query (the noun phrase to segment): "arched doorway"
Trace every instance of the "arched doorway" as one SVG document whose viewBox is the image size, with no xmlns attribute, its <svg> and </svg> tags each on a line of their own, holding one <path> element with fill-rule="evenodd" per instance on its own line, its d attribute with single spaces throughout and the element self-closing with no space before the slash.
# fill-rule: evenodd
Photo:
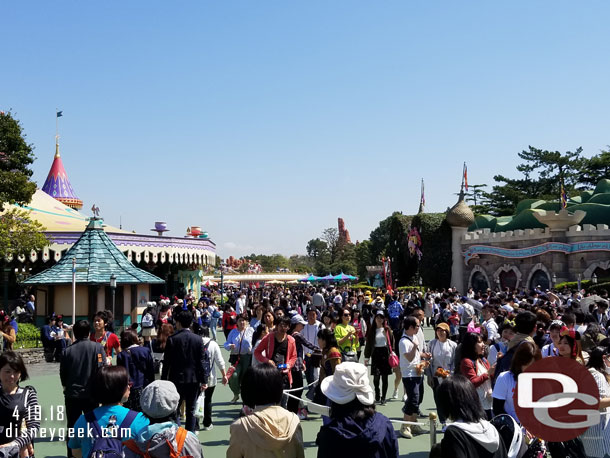
<svg viewBox="0 0 610 458">
<path fill-rule="evenodd" d="M 529 287 L 532 291 L 537 288 L 543 291 L 550 289 L 550 280 L 547 274 L 543 270 L 539 269 L 532 274 L 530 282 Z"/>
<path fill-rule="evenodd" d="M 486 291 L 489 287 L 489 285 L 486 276 L 478 271 L 473 274 L 471 281 L 472 288 L 475 292 L 479 292 Z"/>
<path fill-rule="evenodd" d="M 510 289 L 516 289 L 518 280 L 515 271 L 511 269 L 511 270 L 501 272 L 499 276 L 501 289 L 509 288 Z"/>
<path fill-rule="evenodd" d="M 594 275 L 598 276 L 597 277 L 597 281 L 598 283 L 610 281 L 610 268 L 606 269 L 604 269 L 601 267 L 597 267 L 594 271 Z"/>
</svg>

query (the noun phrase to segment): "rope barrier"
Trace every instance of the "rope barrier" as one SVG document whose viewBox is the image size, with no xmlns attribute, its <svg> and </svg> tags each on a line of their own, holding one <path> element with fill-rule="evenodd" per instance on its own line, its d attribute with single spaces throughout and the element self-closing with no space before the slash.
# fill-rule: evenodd
<svg viewBox="0 0 610 458">
<path fill-rule="evenodd" d="M 315 381 L 309 384 L 302 387 L 290 389 L 288 390 L 283 390 L 283 393 L 288 393 L 295 392 L 297 391 L 306 389 L 318 383 L 318 380 L 315 380 Z"/>
</svg>

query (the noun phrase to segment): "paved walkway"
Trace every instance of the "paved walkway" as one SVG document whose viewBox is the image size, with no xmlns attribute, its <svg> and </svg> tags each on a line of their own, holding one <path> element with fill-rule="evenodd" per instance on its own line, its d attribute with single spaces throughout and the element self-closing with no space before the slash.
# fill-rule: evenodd
<svg viewBox="0 0 610 458">
<path fill-rule="evenodd" d="M 48 437 L 38 439 L 35 447 L 37 456 L 50 458 L 65 457 L 65 443 L 58 439 L 57 435 L 65 425 L 65 420 L 57 415 L 63 407 L 63 397 L 58 373 L 59 369 L 59 363 L 42 363 L 28 367 L 31 379 L 25 383 L 30 384 L 37 389 L 42 409 L 42 425 Z M 238 416 L 240 405 L 230 404 L 232 394 L 228 386 L 219 385 L 214 394 L 214 402 L 213 415 L 214 428 L 210 431 L 199 431 L 198 436 L 203 445 L 204 454 L 206 458 L 224 458 L 229 441 L 229 426 Z M 399 438 L 400 456 L 414 458 L 427 458 L 429 453 L 429 435 L 425 434 L 410 440 Z M 302 422 L 306 450 L 305 454 L 306 458 L 313 458 L 317 456 L 317 449 L 315 443 L 316 437 L 321 425 L 321 418 L 316 415 Z M 403 403 L 398 400 L 389 402 L 384 406 L 377 407 L 379 411 L 392 419 L 402 419 L 401 407 Z M 434 404 L 431 390 L 427 385 L 421 411 L 428 413 L 434 410 Z M 425 328 L 426 339 L 431 338 L 433 334 L 431 328 Z M 389 397 L 393 386 L 393 376 L 390 380 Z M 220 332 L 218 337 L 224 340 L 224 336 Z M 223 350 L 224 355 L 228 360 L 228 353 Z M 52 432 L 55 436 L 52 441 L 50 436 Z M 400 390 L 401 396 L 403 391 L 401 386 Z M 400 430 L 397 424 L 396 431 Z"/>
</svg>

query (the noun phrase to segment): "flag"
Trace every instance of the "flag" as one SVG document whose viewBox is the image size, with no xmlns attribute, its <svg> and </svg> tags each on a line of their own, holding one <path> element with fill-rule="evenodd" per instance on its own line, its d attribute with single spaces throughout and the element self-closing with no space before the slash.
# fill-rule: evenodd
<svg viewBox="0 0 610 458">
<path fill-rule="evenodd" d="M 468 185 L 467 168 L 466 163 L 464 163 L 464 182 L 465 190 L 468 191 Z"/>
<path fill-rule="evenodd" d="M 386 257 L 382 258 L 382 270 L 385 286 L 386 288 L 390 293 L 393 289 L 393 285 L 391 269 L 391 263 L 390 258 L 384 258 Z"/>
<path fill-rule="evenodd" d="M 422 209 L 422 211 L 425 206 L 425 200 L 424 185 L 424 181 L 422 178 L 421 185 L 421 195 L 420 202 Z"/>
<path fill-rule="evenodd" d="M 56 117 L 58 118 L 63 116 L 63 111 L 57 111 L 56 113 Z"/>
<path fill-rule="evenodd" d="M 564 209 L 567 207 L 567 199 L 568 201 L 567 195 L 564 188 L 563 184 L 561 184 L 561 208 Z"/>
</svg>

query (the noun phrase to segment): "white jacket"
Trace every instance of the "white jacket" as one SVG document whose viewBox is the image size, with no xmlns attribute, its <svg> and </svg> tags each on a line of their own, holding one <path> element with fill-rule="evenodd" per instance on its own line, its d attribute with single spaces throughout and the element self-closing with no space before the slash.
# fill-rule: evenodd
<svg viewBox="0 0 610 458">
<path fill-rule="evenodd" d="M 219 367 L 223 370 L 225 370 L 225 362 L 218 345 L 216 342 L 207 337 L 203 337 L 203 345 L 208 345 L 208 350 L 210 361 L 210 365 L 211 369 L 210 374 L 208 385 L 210 387 L 216 386 L 217 382 L 217 375 L 216 368 Z M 218 374 L 221 375 L 222 373 Z"/>
</svg>

